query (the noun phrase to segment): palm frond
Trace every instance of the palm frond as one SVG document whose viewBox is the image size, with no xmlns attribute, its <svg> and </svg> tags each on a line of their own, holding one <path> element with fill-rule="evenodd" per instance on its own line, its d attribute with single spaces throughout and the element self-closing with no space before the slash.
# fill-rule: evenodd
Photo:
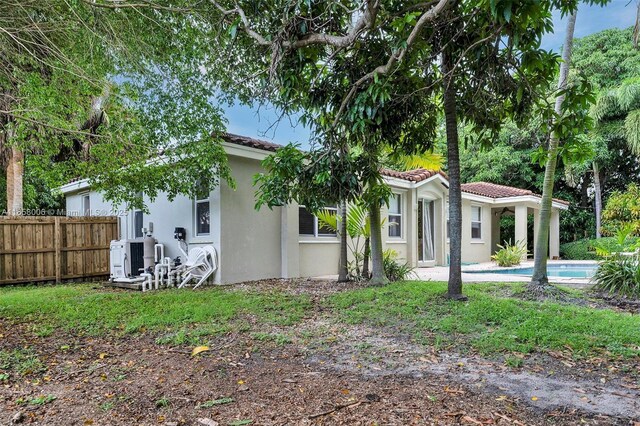
<svg viewBox="0 0 640 426">
<path fill-rule="evenodd" d="M 597 121 L 601 121 L 607 118 L 615 117 L 623 114 L 619 103 L 617 91 L 612 90 L 603 93 L 599 96 L 596 102 L 592 107 L 590 112 L 593 118 Z"/>
<path fill-rule="evenodd" d="M 316 215 L 320 224 L 324 227 L 328 228 L 335 232 L 339 232 L 339 225 L 338 227 L 339 220 L 338 216 L 334 211 L 324 210 L 320 210 Z"/>
<path fill-rule="evenodd" d="M 399 159 L 404 170 L 411 170 L 420 168 L 433 171 L 440 171 L 444 163 L 444 158 L 441 154 L 433 152 L 426 152 L 422 154 L 415 154 L 403 156 Z"/>
<path fill-rule="evenodd" d="M 624 126 L 625 130 L 625 135 L 627 140 L 627 144 L 632 152 L 637 155 L 640 155 L 640 109 L 636 109 L 628 114 L 625 120 Z"/>
<path fill-rule="evenodd" d="M 640 83 L 634 80 L 625 82 L 617 89 L 617 97 L 619 105 L 623 111 L 630 111 L 636 109 L 640 107 Z"/>
<path fill-rule="evenodd" d="M 358 204 L 354 204 L 349 207 L 347 214 L 347 233 L 351 238 L 355 238 L 359 236 L 365 236 L 365 229 L 368 218 L 367 210 L 363 206 Z"/>
</svg>

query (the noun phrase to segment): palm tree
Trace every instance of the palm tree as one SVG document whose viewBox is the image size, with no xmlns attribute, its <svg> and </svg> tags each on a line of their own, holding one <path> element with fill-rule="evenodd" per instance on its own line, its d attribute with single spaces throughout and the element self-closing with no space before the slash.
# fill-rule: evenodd
<svg viewBox="0 0 640 426">
<path fill-rule="evenodd" d="M 548 285 L 547 266 L 549 243 L 548 237 L 550 228 L 551 216 L 551 210 L 555 173 L 557 164 L 560 140 L 556 133 L 552 133 L 549 143 L 544 179 L 539 221 L 539 230 L 536 241 L 536 249 L 534 255 L 534 268 L 532 277 L 529 287 L 531 291 L 537 292 L 544 291 Z M 564 101 L 568 78 L 577 10 L 569 16 L 563 48 L 558 84 L 558 93 L 555 104 L 555 113 L 558 118 L 562 115 L 562 105 Z"/>
<path fill-rule="evenodd" d="M 620 121 L 625 139 L 630 150 L 636 155 L 640 155 L 640 78 L 634 78 L 623 81 L 619 87 L 601 93 L 591 111 L 591 113 L 597 124 L 602 124 L 605 122 Z"/>
<path fill-rule="evenodd" d="M 596 124 L 596 133 L 605 133 L 613 129 L 616 133 L 618 132 L 623 136 L 630 151 L 634 154 L 640 156 L 640 78 L 634 78 L 623 81 L 621 85 L 615 88 L 601 92 L 598 97 L 590 112 Z M 600 181 L 599 159 L 595 158 L 592 164 L 593 168 L 596 211 L 596 238 L 601 238 L 602 191 Z M 600 143 L 604 144 L 603 135 L 597 134 Z"/>
</svg>

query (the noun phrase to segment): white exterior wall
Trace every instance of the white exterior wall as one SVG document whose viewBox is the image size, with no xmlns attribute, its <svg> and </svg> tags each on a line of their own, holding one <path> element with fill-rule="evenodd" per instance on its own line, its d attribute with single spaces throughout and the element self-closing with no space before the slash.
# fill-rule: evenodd
<svg viewBox="0 0 640 426">
<path fill-rule="evenodd" d="M 334 238 L 332 242 L 329 237 L 318 237 L 317 242 L 306 238 L 299 241 L 299 275 L 302 277 L 308 277 L 328 275 L 337 275 L 339 262 L 340 250 L 340 245 L 338 239 Z M 322 239 L 328 239 L 323 242 Z"/>
<path fill-rule="evenodd" d="M 309 277 L 338 274 L 340 246 L 338 237 L 312 237 L 299 235 L 298 204 L 293 204 L 280 208 L 255 210 L 255 188 L 253 184 L 253 176 L 263 170 L 259 161 L 269 153 L 255 149 L 235 146 L 228 149 L 230 166 L 237 186 L 234 191 L 224 182 L 210 193 L 210 236 L 195 236 L 195 201 L 182 195 L 170 202 L 162 193 L 155 201 L 145 200 L 150 213 L 144 213 L 144 227 L 153 222 L 153 236 L 165 246 L 165 255 L 174 258 L 181 254 L 173 236 L 175 227 L 183 227 L 186 231 L 186 241 L 190 247 L 208 244 L 215 247 L 219 255 L 219 268 L 213 280 L 217 283 L 230 283 L 269 278 Z M 440 177 L 436 177 L 419 183 L 389 179 L 393 192 L 402 195 L 402 228 L 400 237 L 389 237 L 388 207 L 382 206 L 381 217 L 386 220 L 382 230 L 383 249 L 392 249 L 397 253 L 399 261 L 415 266 L 448 265 L 450 245 L 446 235 L 446 203 L 449 190 Z M 462 263 L 488 262 L 499 241 L 499 221 L 496 216 L 504 206 L 516 206 L 522 211 L 539 208 L 532 200 L 508 200 L 498 201 L 463 193 L 462 208 Z M 117 215 L 120 219 L 121 238 L 133 238 L 133 213 L 115 209 L 97 193 L 84 188 L 79 183 L 66 186 L 66 207 L 69 215 L 83 215 L 82 195 L 89 193 L 92 215 Z M 423 199 L 434 200 L 434 238 L 435 262 L 419 262 L 418 243 L 418 203 Z M 482 238 L 471 239 L 471 222 L 472 206 L 480 206 L 482 210 Z M 558 210 L 554 207 L 554 233 L 558 231 Z M 557 241 L 551 240 L 551 256 L 557 253 Z"/>
<path fill-rule="evenodd" d="M 231 283 L 261 279 L 282 277 L 281 235 L 282 208 L 276 207 L 272 210 L 263 206 L 259 211 L 255 210 L 255 189 L 252 182 L 254 174 L 263 171 L 258 160 L 229 156 L 229 165 L 236 183 L 236 190 L 231 189 L 226 183 L 222 183 L 220 190 L 221 195 L 220 202 L 221 207 L 220 228 L 223 249 L 219 251 L 219 264 L 222 282 Z"/>
<path fill-rule="evenodd" d="M 111 203 L 105 201 L 97 192 L 86 189 L 84 190 L 80 190 L 66 196 L 66 208 L 67 216 L 83 216 L 85 215 L 83 203 L 83 197 L 88 194 L 90 197 L 90 208 L 92 216 L 118 216 L 118 211 L 113 209 L 113 207 Z"/>
<path fill-rule="evenodd" d="M 485 203 L 470 200 L 462 198 L 462 263 L 477 263 L 490 261 L 492 243 L 492 231 L 491 206 Z M 477 239 L 471 238 L 472 206 L 478 206 L 482 208 L 482 213 L 481 238 Z"/>
<path fill-rule="evenodd" d="M 417 206 L 414 201 L 415 190 L 411 189 L 392 188 L 392 192 L 401 196 L 401 224 L 400 237 L 389 237 L 389 210 L 387 205 L 382 205 L 380 218 L 385 222 L 382 229 L 383 250 L 391 250 L 395 251 L 399 262 L 403 263 L 409 261 L 409 250 L 410 242 L 415 240 L 413 233 L 415 228 L 413 224 L 416 213 L 413 206 Z"/>
<path fill-rule="evenodd" d="M 219 202 L 219 189 L 214 189 L 210 195 L 211 233 L 207 236 L 195 236 L 195 201 L 185 196 L 178 196 L 170 202 L 162 192 L 154 201 L 144 197 L 150 213 L 143 213 L 143 225 L 148 228 L 151 221 L 153 228 L 152 236 L 165 246 L 165 255 L 174 258 L 180 255 L 184 262 L 184 257 L 179 249 L 178 243 L 174 238 L 174 228 L 183 227 L 186 231 L 186 243 L 191 247 L 206 245 L 213 245 L 220 254 L 221 248 L 219 226 L 220 221 Z M 92 216 L 118 216 L 120 223 L 120 239 L 134 238 L 133 212 L 115 206 L 104 200 L 102 196 L 95 191 L 90 191 Z M 80 189 L 80 191 L 66 195 L 66 207 L 68 215 L 75 215 L 78 211 L 82 216 L 82 197 L 88 192 Z M 219 273 L 214 281 L 219 282 Z"/>
</svg>

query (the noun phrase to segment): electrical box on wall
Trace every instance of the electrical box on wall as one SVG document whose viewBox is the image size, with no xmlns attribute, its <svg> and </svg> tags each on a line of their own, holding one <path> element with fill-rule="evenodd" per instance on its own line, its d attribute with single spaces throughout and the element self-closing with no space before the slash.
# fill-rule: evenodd
<svg viewBox="0 0 640 426">
<path fill-rule="evenodd" d="M 174 238 L 180 241 L 184 241 L 186 238 L 186 232 L 185 228 L 181 227 L 176 227 L 174 230 Z"/>
</svg>

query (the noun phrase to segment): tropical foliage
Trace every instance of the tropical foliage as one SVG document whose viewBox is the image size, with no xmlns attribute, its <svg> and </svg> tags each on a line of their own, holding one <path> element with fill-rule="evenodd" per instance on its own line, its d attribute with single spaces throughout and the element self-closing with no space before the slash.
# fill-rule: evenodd
<svg viewBox="0 0 640 426">
<path fill-rule="evenodd" d="M 631 297 L 640 297 L 640 258 L 638 255 L 630 256 L 626 256 L 618 254 L 610 257 L 601 262 L 593 278 L 595 284 L 594 289 L 616 295 Z"/>
<path fill-rule="evenodd" d="M 523 241 L 516 241 L 513 245 L 510 241 L 506 241 L 503 245 L 496 245 L 500 249 L 495 254 L 491 256 L 491 259 L 495 261 L 499 266 L 504 267 L 519 265 L 524 257 L 525 259 L 528 253 L 526 246 Z"/>
<path fill-rule="evenodd" d="M 384 269 L 386 277 L 392 282 L 404 281 L 413 275 L 414 268 L 407 263 L 399 261 L 397 252 L 391 249 L 384 250 Z"/>
<path fill-rule="evenodd" d="M 362 203 L 356 203 L 347 206 L 346 220 L 347 237 L 346 241 L 350 256 L 347 265 L 349 278 L 355 280 L 369 279 L 370 235 L 370 221 L 367 210 Z M 328 210 L 320 210 L 316 215 L 320 223 L 324 226 L 338 233 L 341 233 L 341 225 L 342 217 Z"/>
<path fill-rule="evenodd" d="M 107 198 L 117 203 L 141 205 L 140 191 L 153 200 L 162 190 L 170 200 L 179 193 L 193 194 L 196 179 L 212 188 L 222 180 L 232 181 L 218 138 L 209 136 L 224 130 L 224 120 L 220 108 L 209 100 L 215 90 L 210 77 L 199 69 L 207 52 L 199 46 L 202 27 L 179 9 L 147 2 L 147 7 L 133 7 L 123 4 L 58 0 L 11 0 L 0 3 L 0 54 L 3 59 L 0 78 L 0 156 L 7 183 L 7 206 L 18 214 L 23 206 L 23 178 L 30 176 L 50 187 L 56 187 L 72 178 L 88 177 L 95 189 L 102 190 Z"/>
<path fill-rule="evenodd" d="M 603 232 L 607 235 L 614 235 L 618 230 L 630 228 L 633 235 L 640 236 L 640 186 L 636 184 L 630 184 L 625 192 L 615 192 L 609 198 L 603 211 Z"/>
</svg>

